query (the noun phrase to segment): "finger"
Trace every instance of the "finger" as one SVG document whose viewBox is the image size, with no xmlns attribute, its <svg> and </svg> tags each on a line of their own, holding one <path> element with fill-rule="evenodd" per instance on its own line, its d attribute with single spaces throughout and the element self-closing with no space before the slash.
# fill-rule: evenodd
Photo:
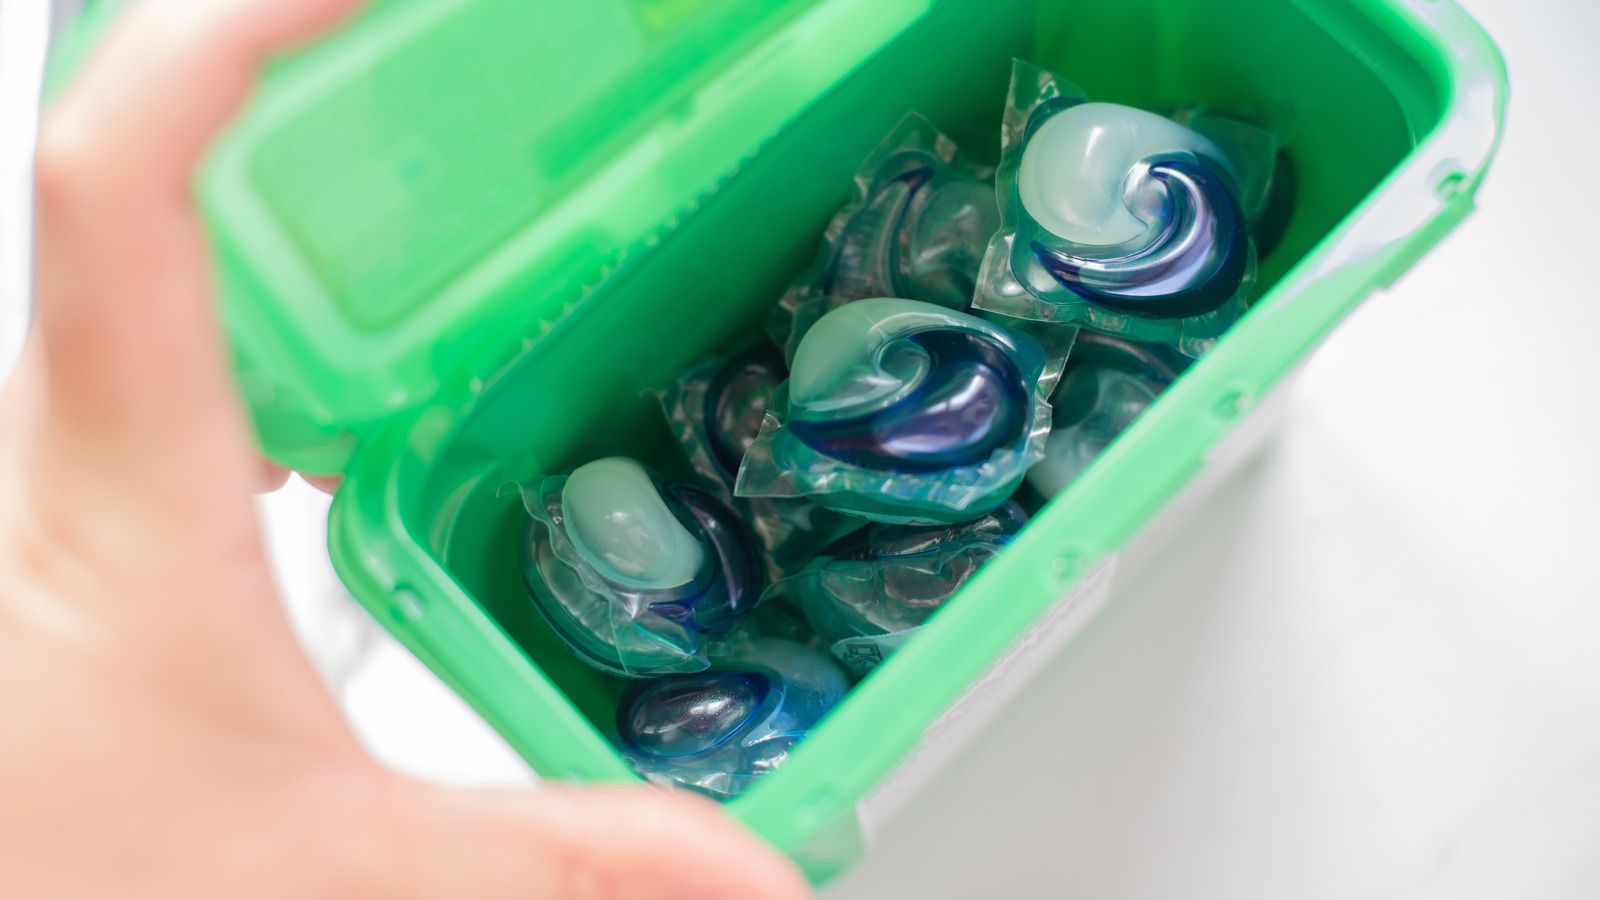
<svg viewBox="0 0 1600 900">
<path fill-rule="evenodd" d="M 408 782 L 399 855 L 410 861 L 399 897 L 421 899 L 468 897 L 490 900 L 561 900 L 576 897 L 616 900 L 799 900 L 812 896 L 809 887 L 794 866 L 708 801 L 644 788 L 575 788 L 548 786 L 531 793 L 467 792 Z"/>
<path fill-rule="evenodd" d="M 271 494 L 283 488 L 290 479 L 291 473 L 288 469 L 266 460 L 260 460 L 260 478 L 256 490 L 257 494 Z"/>
<path fill-rule="evenodd" d="M 282 489 L 287 483 L 293 473 L 288 469 L 264 459 L 261 462 L 261 474 L 257 489 L 258 493 L 266 494 Z M 315 475 L 299 472 L 301 480 L 322 493 L 330 495 L 336 492 L 343 479 L 342 475 Z"/>
<path fill-rule="evenodd" d="M 222 0 L 201 4 L 185 0 L 143 0 L 132 5 L 98 54 L 47 117 L 36 160 L 38 309 L 46 343 L 53 414 L 67 419 L 101 448 L 140 471 L 122 473 L 136 477 L 173 470 L 190 479 L 202 474 L 213 490 L 248 494 L 256 474 L 250 461 L 238 458 L 225 473 L 210 469 L 246 445 L 247 429 L 238 407 L 213 308 L 209 256 L 190 193 L 192 173 L 213 136 L 246 100 L 256 72 L 269 56 L 311 36 L 357 6 L 357 0 Z"/>
<path fill-rule="evenodd" d="M 263 458 L 260 462 L 260 478 L 256 490 L 257 494 L 270 494 L 285 487 L 293 474 L 291 470 Z M 320 476 L 299 472 L 301 480 L 316 490 L 331 496 L 342 483 L 343 476 L 335 475 Z"/>
<path fill-rule="evenodd" d="M 342 483 L 343 476 L 335 475 L 312 475 L 301 472 L 300 475 L 303 480 L 318 490 L 329 495 L 334 494 Z"/>
<path fill-rule="evenodd" d="M 57 121 L 77 138 L 118 137 L 117 152 L 98 162 L 94 170 L 124 189 L 187 198 L 191 174 L 216 134 L 244 103 L 263 64 L 275 54 L 288 50 L 331 28 L 361 5 L 362 0 L 142 0 L 134 2 L 67 94 Z"/>
</svg>

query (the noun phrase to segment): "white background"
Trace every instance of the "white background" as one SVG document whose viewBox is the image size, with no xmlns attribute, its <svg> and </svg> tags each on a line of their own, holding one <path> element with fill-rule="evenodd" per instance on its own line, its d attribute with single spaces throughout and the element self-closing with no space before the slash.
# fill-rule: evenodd
<svg viewBox="0 0 1600 900">
<path fill-rule="evenodd" d="M 1372 298 L 1307 366 L 1275 445 L 1220 493 L 1154 568 L 1123 576 L 1107 614 L 1063 654 L 941 782 L 914 803 L 871 857 L 825 893 L 831 898 L 1600 898 L 1600 257 L 1600 105 L 1600 6 L 1581 1 L 1464 0 L 1508 56 L 1514 94 L 1505 142 L 1473 218 L 1388 294 Z M 263 502 L 291 609 L 365 739 L 384 760 L 408 770 L 466 784 L 526 784 L 527 770 L 472 714 L 352 607 L 333 581 L 318 539 L 327 502 L 299 484 Z"/>
</svg>

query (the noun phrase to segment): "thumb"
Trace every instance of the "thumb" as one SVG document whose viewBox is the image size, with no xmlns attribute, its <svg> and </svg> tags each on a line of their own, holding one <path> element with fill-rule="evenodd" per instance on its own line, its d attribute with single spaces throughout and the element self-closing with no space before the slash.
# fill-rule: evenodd
<svg viewBox="0 0 1600 900">
<path fill-rule="evenodd" d="M 547 900 L 804 900 L 812 891 L 795 867 L 710 802 L 698 797 L 638 787 L 579 788 L 547 785 L 532 793 L 466 791 L 407 781 L 402 783 L 399 858 L 405 860 L 404 882 L 393 896 L 426 900 L 449 898 Z"/>
<path fill-rule="evenodd" d="M 211 496 L 225 497 L 229 510 L 242 521 L 258 474 L 246 424 L 238 404 L 212 300 L 211 254 L 192 199 L 192 174 L 213 138 L 247 98 L 265 61 L 328 28 L 355 10 L 361 0 L 138 0 L 129 4 L 95 55 L 54 103 L 43 125 L 35 159 L 36 295 L 49 384 L 50 418 L 58 433 L 118 465 L 117 482 L 205 508 Z"/>
</svg>

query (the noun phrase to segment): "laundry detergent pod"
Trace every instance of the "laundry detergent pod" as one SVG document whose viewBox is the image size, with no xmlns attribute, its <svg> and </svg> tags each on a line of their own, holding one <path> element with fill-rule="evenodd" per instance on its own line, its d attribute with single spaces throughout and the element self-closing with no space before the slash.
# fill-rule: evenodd
<svg viewBox="0 0 1600 900">
<path fill-rule="evenodd" d="M 822 644 L 856 677 L 864 676 L 912 637 L 988 560 L 1001 551 L 1027 520 L 1025 512 L 1014 502 L 1007 502 L 979 519 L 954 525 L 896 525 L 877 523 L 837 541 L 805 570 L 769 587 L 769 597 L 791 596 L 801 607 Z"/>
<path fill-rule="evenodd" d="M 873 298 L 843 306 L 826 315 L 807 334 L 796 353 L 789 380 L 775 391 L 760 434 L 746 455 L 735 489 L 738 496 L 804 497 L 835 510 L 883 522 L 958 523 L 983 515 L 1005 501 L 1020 483 L 1027 468 L 1041 458 L 1050 423 L 1048 396 L 1060 371 L 1061 355 L 1050 353 L 1030 336 L 970 315 L 914 300 Z"/>
<path fill-rule="evenodd" d="M 844 671 L 826 654 L 788 641 L 770 639 L 753 642 L 738 658 L 719 662 L 715 669 L 695 674 L 673 675 L 637 683 L 624 697 L 618 711 L 617 744 L 624 758 L 649 781 L 693 790 L 724 801 L 738 795 L 781 766 L 794 748 L 843 697 L 850 685 Z"/>
<path fill-rule="evenodd" d="M 1231 138 L 1223 144 L 1192 128 L 1151 112 L 1117 104 L 1089 101 L 1080 91 L 1021 61 L 1014 68 L 996 187 L 1003 225 L 991 241 L 977 288 L 975 307 L 1004 315 L 1081 326 L 1136 341 L 1164 344 L 1196 357 L 1243 314 L 1254 280 L 1256 252 L 1249 233 L 1250 214 L 1262 208 L 1274 155 L 1242 136 L 1245 124 L 1229 131 L 1208 117 L 1208 131 Z"/>
<path fill-rule="evenodd" d="M 1053 423 L 1043 459 L 1028 471 L 1026 482 L 1043 497 L 1049 498 L 1069 485 L 1122 431 L 1128 427 L 1187 366 L 1190 360 L 1161 345 L 1139 344 L 1085 330 L 1079 336 L 1052 399 Z"/>
<path fill-rule="evenodd" d="M 527 513 L 519 546 L 520 563 L 532 602 L 554 631 L 579 657 L 603 670 L 634 677 L 704 670 L 709 664 L 708 648 L 739 626 L 757 601 L 765 580 L 752 535 L 731 509 L 703 489 L 683 484 L 663 484 L 632 458 L 612 457 L 588 463 L 569 474 L 538 479 L 521 489 Z"/>
<path fill-rule="evenodd" d="M 759 435 L 772 391 L 788 377 L 788 368 L 777 349 L 763 340 L 727 356 L 712 358 L 690 369 L 657 394 L 676 443 L 703 488 L 734 510 L 750 526 L 772 578 L 801 569 L 829 542 L 859 525 L 836 512 L 799 497 L 735 497 L 734 486 L 744 455 Z"/>
</svg>

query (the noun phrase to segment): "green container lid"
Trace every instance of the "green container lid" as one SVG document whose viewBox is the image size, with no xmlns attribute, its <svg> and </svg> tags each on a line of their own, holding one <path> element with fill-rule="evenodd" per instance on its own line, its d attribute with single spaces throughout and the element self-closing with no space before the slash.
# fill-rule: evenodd
<svg viewBox="0 0 1600 900">
<path fill-rule="evenodd" d="M 929 0 L 438 0 L 376 3 L 357 23 L 275 67 L 264 90 L 211 155 L 200 193 L 222 265 L 228 325 L 237 345 L 241 380 L 269 456 L 318 473 L 341 470 L 364 431 L 396 414 L 480 382 L 513 358 L 616 265 L 629 249 L 668 229 L 781 126 L 925 12 Z"/>
</svg>

